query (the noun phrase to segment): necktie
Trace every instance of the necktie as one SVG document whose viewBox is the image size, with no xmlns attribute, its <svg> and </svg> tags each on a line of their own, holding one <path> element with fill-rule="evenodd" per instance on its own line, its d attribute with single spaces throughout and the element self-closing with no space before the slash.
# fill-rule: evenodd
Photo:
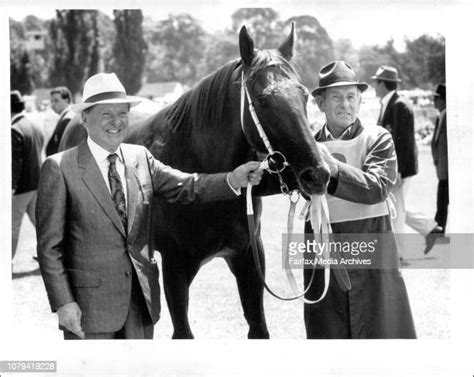
<svg viewBox="0 0 474 377">
<path fill-rule="evenodd" d="M 108 176 L 111 192 L 112 199 L 114 203 L 116 209 L 122 222 L 125 232 L 127 231 L 127 218 L 125 197 L 121 180 L 116 168 L 116 164 L 117 154 L 111 154 L 107 157 L 110 163 L 108 172 Z"/>
</svg>

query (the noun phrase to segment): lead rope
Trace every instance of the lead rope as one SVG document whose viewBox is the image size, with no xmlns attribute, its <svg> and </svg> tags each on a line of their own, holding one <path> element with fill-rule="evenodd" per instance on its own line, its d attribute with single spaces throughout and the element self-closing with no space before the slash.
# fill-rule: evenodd
<svg viewBox="0 0 474 377">
<path fill-rule="evenodd" d="M 286 246 L 285 271 L 291 288 L 295 296 L 291 297 L 283 297 L 273 292 L 267 284 L 265 278 L 261 264 L 255 237 L 256 231 L 252 201 L 252 184 L 249 182 L 247 186 L 246 196 L 247 216 L 249 230 L 249 234 L 254 260 L 259 278 L 264 286 L 271 295 L 283 301 L 290 301 L 298 299 L 302 299 L 305 303 L 311 304 L 319 302 L 324 298 L 328 290 L 330 279 L 330 264 L 326 263 L 324 267 L 325 271 L 324 276 L 324 290 L 320 297 L 314 301 L 308 300 L 303 297 L 312 284 L 316 267 L 316 263 L 313 264 L 313 270 L 310 281 L 306 289 L 302 292 L 298 293 L 297 283 L 292 270 L 289 266 L 288 257 L 290 239 L 293 232 L 293 224 L 296 202 L 291 201 L 288 222 L 287 221 L 288 233 L 288 242 Z M 325 207 L 320 196 L 314 195 L 311 200 L 315 203 L 312 207 L 312 219 L 314 235 L 317 237 L 316 228 L 320 233 L 322 241 L 325 237 L 322 232 L 326 232 L 328 240 L 331 231 L 329 221 L 327 203 L 324 196 Z M 245 136 L 244 125 L 244 118 L 245 98 L 246 96 L 249 104 L 249 110 L 260 137 L 264 143 L 270 155 L 275 154 L 259 120 L 244 80 L 244 74 L 242 70 L 241 83 L 241 126 Z M 329 260 L 329 251 L 327 247 L 323 253 L 325 260 Z M 281 175 L 278 173 L 280 184 L 282 183 Z M 313 217 L 317 222 L 316 227 L 313 221 Z M 282 189 L 282 193 L 287 193 Z M 326 211 L 323 216 L 322 211 Z M 263 168 L 264 162 L 261 164 Z"/>
</svg>

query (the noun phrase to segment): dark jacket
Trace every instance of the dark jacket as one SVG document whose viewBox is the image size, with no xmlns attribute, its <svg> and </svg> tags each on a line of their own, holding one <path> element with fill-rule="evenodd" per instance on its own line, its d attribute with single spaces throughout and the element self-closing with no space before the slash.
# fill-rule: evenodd
<svg viewBox="0 0 474 377">
<path fill-rule="evenodd" d="M 60 117 L 55 128 L 51 137 L 46 147 L 46 156 L 49 156 L 58 152 L 61 139 L 67 126 L 75 114 L 71 109 L 66 110 Z"/>
<path fill-rule="evenodd" d="M 414 115 L 412 105 L 406 100 L 401 97 L 395 92 L 388 103 L 381 122 L 382 126 L 391 132 L 395 147 L 398 163 L 398 171 L 403 179 L 417 174 L 418 170 L 417 151 L 414 128 Z"/>
<path fill-rule="evenodd" d="M 23 115 L 15 119 L 11 129 L 12 145 L 12 189 L 15 190 L 15 194 L 19 194 L 35 190 L 37 189 L 41 166 L 42 162 L 41 153 L 44 141 L 44 137 L 42 131 L 36 125 L 31 122 Z"/>
<path fill-rule="evenodd" d="M 439 180 L 448 180 L 448 154 L 447 135 L 447 131 L 446 112 L 445 111 L 436 119 L 436 125 L 431 143 L 433 160 L 436 167 L 437 175 Z"/>
</svg>

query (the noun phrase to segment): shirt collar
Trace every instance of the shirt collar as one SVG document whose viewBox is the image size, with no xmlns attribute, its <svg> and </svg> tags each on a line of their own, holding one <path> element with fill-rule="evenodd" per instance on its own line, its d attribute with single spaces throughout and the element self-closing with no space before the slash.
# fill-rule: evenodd
<svg viewBox="0 0 474 377">
<path fill-rule="evenodd" d="M 324 130 L 326 140 L 336 140 L 341 139 L 350 134 L 352 130 L 353 124 L 349 125 L 342 133 L 338 138 L 335 138 L 331 133 L 329 130 L 327 123 L 324 126 L 323 130 Z"/>
<path fill-rule="evenodd" d="M 87 139 L 87 143 L 91 152 L 93 156 L 97 162 L 99 164 L 105 161 L 111 153 L 100 146 L 95 142 L 88 136 Z M 123 157 L 122 155 L 120 145 L 115 152 L 112 152 L 118 155 L 118 159 L 122 164 L 123 162 Z"/>
<path fill-rule="evenodd" d="M 59 116 L 59 118 L 62 118 L 71 108 L 70 104 L 69 106 L 64 109 Z"/>
<path fill-rule="evenodd" d="M 395 90 L 393 90 L 389 92 L 381 99 L 382 106 L 385 108 L 388 104 L 388 103 L 394 94 L 395 92 Z"/>
</svg>

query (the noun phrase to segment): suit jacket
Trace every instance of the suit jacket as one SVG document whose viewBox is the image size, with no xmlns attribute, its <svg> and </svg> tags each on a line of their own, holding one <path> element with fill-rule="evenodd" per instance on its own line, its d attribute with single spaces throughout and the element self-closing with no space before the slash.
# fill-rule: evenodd
<svg viewBox="0 0 474 377">
<path fill-rule="evenodd" d="M 128 202 L 127 208 L 128 229 L 124 229 L 100 170 L 85 141 L 78 146 L 49 157 L 44 163 L 39 184 L 36 212 L 37 245 L 40 267 L 51 307 L 54 312 L 64 304 L 76 301 L 82 311 L 82 326 L 85 332 L 115 332 L 122 327 L 128 314 L 132 283 L 132 269 L 136 274 L 149 312 L 154 324 L 160 317 L 160 291 L 158 277 L 158 269 L 149 252 L 148 241 L 151 206 L 153 194 L 163 195 L 168 201 L 186 203 L 238 198 L 227 185 L 225 173 L 209 175 L 187 174 L 171 168 L 154 159 L 147 149 L 141 146 L 122 144 L 121 148 L 124 159 Z"/>
<path fill-rule="evenodd" d="M 12 187 L 15 191 L 15 195 L 35 190 L 37 189 L 41 166 L 42 162 L 41 153 L 44 141 L 44 137 L 42 132 L 39 127 L 32 123 L 23 115 L 14 120 L 11 130 L 12 144 Z"/>
<path fill-rule="evenodd" d="M 410 103 L 401 97 L 395 92 L 388 103 L 381 122 L 382 126 L 390 131 L 394 141 L 398 164 L 398 171 L 403 178 L 416 175 L 418 171 L 417 150 L 414 129 L 414 116 L 412 107 Z"/>
<path fill-rule="evenodd" d="M 447 133 L 446 110 L 440 114 L 441 115 L 437 118 L 436 125 L 431 144 L 434 163 L 436 167 L 437 175 L 439 180 L 448 180 L 448 154 L 447 137 Z"/>
<path fill-rule="evenodd" d="M 46 147 L 46 156 L 49 156 L 58 152 L 59 150 L 59 145 L 65 130 L 67 126 L 75 114 L 71 109 L 66 110 L 60 117 L 55 128 L 51 137 Z"/>
</svg>

